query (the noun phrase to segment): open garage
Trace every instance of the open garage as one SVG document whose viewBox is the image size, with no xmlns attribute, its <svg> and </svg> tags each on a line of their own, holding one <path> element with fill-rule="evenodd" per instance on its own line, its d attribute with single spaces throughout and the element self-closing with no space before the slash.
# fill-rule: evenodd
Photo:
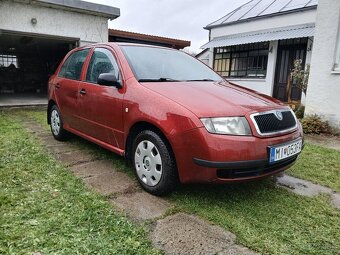
<svg viewBox="0 0 340 255">
<path fill-rule="evenodd" d="M 0 56 L 0 97 L 1 103 L 5 104 L 19 100 L 22 102 L 34 102 L 39 105 L 39 101 L 44 100 L 47 90 L 47 81 L 67 52 L 78 44 L 78 40 L 70 38 L 69 39 L 53 37 L 41 37 L 23 34 L 3 33 L 1 37 Z"/>
<path fill-rule="evenodd" d="M 22 1 L 21 0 L 0 1 L 0 106 L 29 105 L 46 104 L 47 81 L 67 52 L 75 47 L 98 42 L 107 42 L 108 38 L 108 19 L 114 19 L 119 17 L 120 12 L 118 8 L 80 1 L 48 0 Z"/>
</svg>

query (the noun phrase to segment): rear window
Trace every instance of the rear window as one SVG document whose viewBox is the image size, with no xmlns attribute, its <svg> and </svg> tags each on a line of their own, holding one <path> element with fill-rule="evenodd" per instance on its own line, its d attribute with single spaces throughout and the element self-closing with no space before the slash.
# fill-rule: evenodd
<svg viewBox="0 0 340 255">
<path fill-rule="evenodd" d="M 80 80 L 80 77 L 83 65 L 90 50 L 91 49 L 83 49 L 85 50 L 80 50 L 75 52 L 70 55 L 64 63 L 58 75 L 60 77 L 62 77 L 74 80 Z"/>
</svg>

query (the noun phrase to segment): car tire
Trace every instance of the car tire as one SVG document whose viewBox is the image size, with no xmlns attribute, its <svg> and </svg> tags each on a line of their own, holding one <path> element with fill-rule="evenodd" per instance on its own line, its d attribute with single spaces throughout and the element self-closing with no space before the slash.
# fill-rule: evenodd
<svg viewBox="0 0 340 255">
<path fill-rule="evenodd" d="M 136 176 L 142 187 L 148 192 L 154 195 L 161 196 L 168 194 L 175 189 L 178 183 L 178 174 L 175 159 L 169 144 L 164 138 L 155 132 L 150 130 L 144 130 L 135 137 L 132 148 L 132 161 Z"/>
<path fill-rule="evenodd" d="M 49 117 L 50 115 L 50 126 L 52 134 L 55 139 L 59 141 L 63 141 L 66 140 L 67 136 L 67 132 L 63 127 L 63 123 L 61 114 L 59 108 L 55 105 L 53 105 L 50 110 Z"/>
</svg>

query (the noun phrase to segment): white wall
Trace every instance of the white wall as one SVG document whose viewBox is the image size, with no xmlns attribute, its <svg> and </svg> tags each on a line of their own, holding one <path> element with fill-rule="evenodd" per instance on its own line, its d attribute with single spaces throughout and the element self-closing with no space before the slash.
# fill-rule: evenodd
<svg viewBox="0 0 340 255">
<path fill-rule="evenodd" d="M 108 22 L 107 18 L 86 14 L 79 13 L 39 6 L 39 5 L 18 3 L 13 1 L 0 1 L 0 30 L 7 30 L 19 32 L 41 34 L 64 37 L 79 38 L 80 40 L 80 45 L 97 42 L 108 42 Z M 37 24 L 32 26 L 31 19 L 36 17 L 37 21 Z"/>
<path fill-rule="evenodd" d="M 320 115 L 325 119 L 329 121 L 332 126 L 340 129 L 340 74 L 332 71 L 335 59 L 336 47 L 340 42 L 338 38 L 339 34 L 340 6 L 340 0 L 319 0 L 318 10 L 316 24 L 316 32 L 314 38 L 314 43 L 311 66 L 309 83 L 307 92 L 306 105 L 306 114 L 316 114 Z"/>
</svg>

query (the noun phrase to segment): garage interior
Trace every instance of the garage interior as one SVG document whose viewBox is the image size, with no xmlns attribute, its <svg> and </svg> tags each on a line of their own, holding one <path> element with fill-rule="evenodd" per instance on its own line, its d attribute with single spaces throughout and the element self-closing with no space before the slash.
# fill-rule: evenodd
<svg viewBox="0 0 340 255">
<path fill-rule="evenodd" d="M 49 77 L 53 74 L 61 61 L 68 51 L 74 48 L 78 45 L 79 39 L 72 38 L 44 37 L 27 34 L 20 34 L 0 31 L 0 106 L 40 105 L 47 104 L 47 86 Z"/>
</svg>

